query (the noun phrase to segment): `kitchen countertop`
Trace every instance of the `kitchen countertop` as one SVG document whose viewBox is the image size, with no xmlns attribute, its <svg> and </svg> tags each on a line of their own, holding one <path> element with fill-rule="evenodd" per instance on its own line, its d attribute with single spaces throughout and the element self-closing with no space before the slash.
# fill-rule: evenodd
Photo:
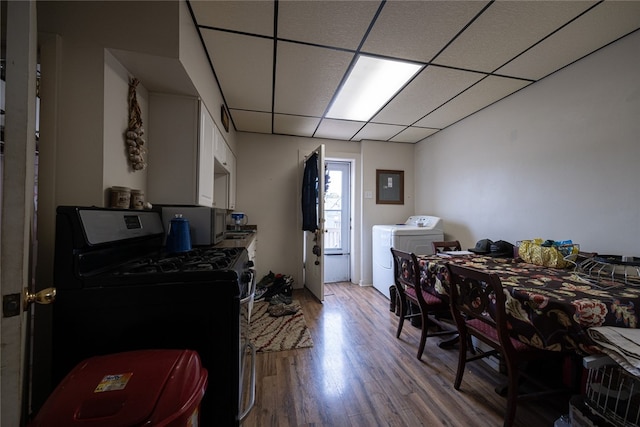
<svg viewBox="0 0 640 427">
<path fill-rule="evenodd" d="M 236 238 L 230 239 L 228 238 L 217 244 L 216 247 L 225 248 L 243 247 L 247 247 L 255 240 L 257 236 L 257 232 L 247 233 L 246 238 Z"/>
</svg>

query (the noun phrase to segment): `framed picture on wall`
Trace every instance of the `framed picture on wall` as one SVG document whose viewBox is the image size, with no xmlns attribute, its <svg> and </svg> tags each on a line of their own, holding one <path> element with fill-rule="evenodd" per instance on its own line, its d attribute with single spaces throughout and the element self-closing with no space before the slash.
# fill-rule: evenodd
<svg viewBox="0 0 640 427">
<path fill-rule="evenodd" d="M 377 189 L 376 194 L 376 204 L 404 204 L 404 171 L 392 170 L 382 170 L 376 169 L 376 176 Z"/>
</svg>

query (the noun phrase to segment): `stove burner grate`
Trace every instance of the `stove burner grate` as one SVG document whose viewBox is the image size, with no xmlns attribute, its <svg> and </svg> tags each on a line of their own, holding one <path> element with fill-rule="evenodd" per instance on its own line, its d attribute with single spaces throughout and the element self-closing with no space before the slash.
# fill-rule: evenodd
<svg viewBox="0 0 640 427">
<path fill-rule="evenodd" d="M 123 266 L 113 274 L 117 276 L 126 276 L 171 273 L 188 272 L 211 271 L 223 270 L 233 268 L 233 265 L 241 252 L 240 248 L 208 248 L 195 248 L 191 251 L 179 254 L 168 254 L 155 258 L 148 258 L 131 263 Z"/>
</svg>

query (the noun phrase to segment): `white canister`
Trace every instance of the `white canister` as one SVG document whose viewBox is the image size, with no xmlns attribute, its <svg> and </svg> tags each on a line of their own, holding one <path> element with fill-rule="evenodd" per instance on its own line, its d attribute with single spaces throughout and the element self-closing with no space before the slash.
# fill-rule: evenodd
<svg viewBox="0 0 640 427">
<path fill-rule="evenodd" d="M 132 191 L 131 189 L 131 194 L 130 207 L 133 209 L 143 210 L 145 202 L 144 197 L 144 191 L 140 190 L 133 189 Z"/>
<path fill-rule="evenodd" d="M 123 187 L 115 186 L 110 188 L 110 207 L 115 208 L 120 208 L 127 209 L 130 207 L 131 191 L 129 187 Z"/>
</svg>

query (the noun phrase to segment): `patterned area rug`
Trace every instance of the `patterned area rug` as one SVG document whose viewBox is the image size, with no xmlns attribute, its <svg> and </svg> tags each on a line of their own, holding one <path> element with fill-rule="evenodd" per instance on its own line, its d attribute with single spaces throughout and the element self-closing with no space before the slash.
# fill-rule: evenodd
<svg viewBox="0 0 640 427">
<path fill-rule="evenodd" d="M 270 352 L 312 347 L 313 343 L 309 330 L 305 322 L 304 316 L 301 308 L 294 314 L 286 315 L 278 317 L 271 316 L 268 312 L 269 302 L 256 302 L 253 307 L 251 318 L 251 323 L 249 336 L 256 349 L 257 352 Z M 293 299 L 292 306 L 300 307 L 299 301 Z"/>
</svg>

